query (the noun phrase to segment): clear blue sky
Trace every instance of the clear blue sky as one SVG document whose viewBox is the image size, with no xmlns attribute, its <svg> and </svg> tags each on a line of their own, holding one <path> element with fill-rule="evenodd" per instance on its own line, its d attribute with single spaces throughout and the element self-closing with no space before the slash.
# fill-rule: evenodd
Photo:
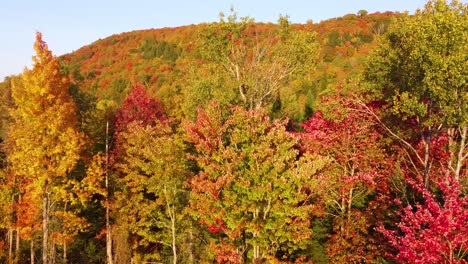
<svg viewBox="0 0 468 264">
<path fill-rule="evenodd" d="M 309 18 L 315 22 L 356 12 L 362 9 L 372 12 L 381 11 L 408 11 L 412 13 L 418 8 L 423 8 L 426 0 L 324 0 L 320 1 L 308 0 L 179 0 L 74 0 L 2 0 L 0 4 L 0 82 L 7 75 L 20 73 L 25 66 L 30 67 L 33 53 L 32 47 L 36 31 L 41 31 L 45 40 L 54 54 L 59 55 L 71 52 L 100 38 L 104 38 L 113 34 L 140 29 L 171 27 L 206 22 L 217 21 L 219 12 L 228 13 L 232 5 L 240 16 L 250 16 L 261 22 L 275 22 L 280 14 L 289 16 L 292 22 L 305 23 Z"/>
</svg>

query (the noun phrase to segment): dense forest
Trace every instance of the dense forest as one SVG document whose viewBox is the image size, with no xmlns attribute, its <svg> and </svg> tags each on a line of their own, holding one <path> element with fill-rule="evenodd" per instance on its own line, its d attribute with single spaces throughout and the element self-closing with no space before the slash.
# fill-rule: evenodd
<svg viewBox="0 0 468 264">
<path fill-rule="evenodd" d="M 284 16 L 275 23 L 258 23 L 248 17 L 238 17 L 235 11 L 220 15 L 219 22 L 171 28 L 141 30 L 111 36 L 59 57 L 53 55 L 39 32 L 34 43 L 33 67 L 18 75 L 7 77 L 0 85 L 0 263 L 98 263 L 117 264 L 140 263 L 468 263 L 468 88 L 468 4 L 457 1 L 432 0 L 414 14 L 385 12 L 369 14 L 366 10 L 317 23 L 293 24 Z"/>
</svg>

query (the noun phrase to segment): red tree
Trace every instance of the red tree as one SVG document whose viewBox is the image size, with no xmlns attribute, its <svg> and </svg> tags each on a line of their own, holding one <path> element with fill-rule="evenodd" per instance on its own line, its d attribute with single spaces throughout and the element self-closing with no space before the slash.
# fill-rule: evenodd
<svg viewBox="0 0 468 264">
<path fill-rule="evenodd" d="M 126 130 L 128 124 L 135 121 L 140 122 L 142 126 L 152 125 L 158 120 L 164 120 L 165 116 L 163 112 L 163 108 L 157 99 L 149 97 L 145 89 L 139 84 L 134 85 L 131 91 L 125 99 L 122 105 L 119 109 L 116 114 L 116 118 L 114 123 L 115 133 L 118 136 L 119 133 Z"/>
<path fill-rule="evenodd" d="M 326 210 L 326 215 L 330 216 L 334 227 L 327 244 L 327 252 L 332 261 L 343 263 L 367 261 L 373 259 L 378 252 L 369 233 L 369 229 L 376 220 L 376 215 L 370 211 L 368 204 L 373 195 L 386 189 L 386 184 L 391 166 L 390 160 L 386 154 L 382 137 L 372 117 L 364 111 L 363 107 L 340 95 L 335 95 L 324 100 L 324 104 L 333 109 L 327 113 L 335 119 L 326 119 L 322 113 L 316 112 L 302 125 L 305 131 L 302 135 L 304 151 L 314 153 L 331 158 L 332 162 L 322 175 L 322 190 L 320 195 Z"/>
<path fill-rule="evenodd" d="M 437 197 L 421 184 L 411 183 L 415 190 L 421 194 L 425 203 L 418 203 L 414 206 L 409 205 L 403 208 L 399 213 L 401 220 L 397 225 L 398 229 L 394 230 L 380 226 L 377 230 L 381 232 L 388 240 L 390 245 L 396 250 L 396 254 L 393 256 L 396 261 L 406 263 L 467 263 L 468 243 L 468 197 L 462 193 L 462 188 L 459 183 L 451 178 L 448 183 L 439 180 L 439 187 L 443 194 L 442 201 L 438 201 Z M 400 199 L 395 201 L 401 205 Z"/>
<path fill-rule="evenodd" d="M 111 157 L 112 162 L 115 162 L 119 158 L 121 145 L 120 134 L 126 131 L 130 123 L 137 122 L 143 127 L 153 125 L 157 122 L 165 121 L 166 120 L 161 103 L 155 98 L 148 96 L 147 92 L 140 84 L 136 84 L 131 90 L 120 107 L 116 112 L 114 124 L 114 144 Z"/>
</svg>

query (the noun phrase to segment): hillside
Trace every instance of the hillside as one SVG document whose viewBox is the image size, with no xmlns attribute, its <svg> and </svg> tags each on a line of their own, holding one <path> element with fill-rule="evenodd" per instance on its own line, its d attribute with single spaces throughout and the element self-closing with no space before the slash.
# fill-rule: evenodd
<svg viewBox="0 0 468 264">
<path fill-rule="evenodd" d="M 190 70 L 194 62 L 202 63 L 199 55 L 201 34 L 210 24 L 201 24 L 173 28 L 151 29 L 122 33 L 101 39 L 74 52 L 61 57 L 63 67 L 73 76 L 75 82 L 83 92 L 96 97 L 97 100 L 107 99 L 121 102 L 133 84 L 140 82 L 149 89 L 167 105 L 183 101 L 184 88 L 189 85 Z M 319 57 L 314 71 L 309 73 L 307 80 L 301 80 L 301 87 L 295 89 L 294 96 L 302 105 L 298 111 L 303 113 L 292 113 L 293 119 L 303 120 L 312 107 L 317 94 L 327 89 L 336 86 L 338 80 L 345 81 L 356 75 L 362 68 L 366 56 L 375 45 L 377 36 L 385 32 L 392 17 L 398 14 L 387 12 L 370 14 L 362 13 L 358 15 L 351 14 L 317 23 L 298 24 L 292 25 L 295 30 L 317 32 L 317 39 L 320 44 Z M 252 31 L 267 33 L 274 30 L 279 25 L 254 23 Z"/>
</svg>

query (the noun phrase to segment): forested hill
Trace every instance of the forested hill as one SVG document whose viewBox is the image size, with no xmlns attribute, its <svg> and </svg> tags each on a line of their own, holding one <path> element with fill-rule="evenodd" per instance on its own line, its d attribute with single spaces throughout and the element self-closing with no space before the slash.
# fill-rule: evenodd
<svg viewBox="0 0 468 264">
<path fill-rule="evenodd" d="M 76 51 L 61 57 L 64 68 L 71 73 L 80 90 L 90 93 L 99 100 L 108 99 L 120 103 L 133 85 L 139 82 L 149 89 L 166 104 L 177 105 L 176 109 L 168 109 L 176 116 L 193 110 L 182 109 L 190 106 L 180 104 L 188 99 L 185 89 L 196 74 L 203 74 L 194 69 L 194 63 L 203 63 L 200 47 L 203 43 L 204 33 L 212 24 L 201 24 L 173 28 L 151 29 L 122 33 L 99 40 Z M 297 24 L 291 25 L 295 30 L 317 32 L 317 39 L 319 43 L 319 53 L 313 69 L 289 82 L 289 89 L 282 89 L 277 99 L 282 105 L 282 111 L 292 118 L 303 121 L 308 114 L 318 93 L 328 88 L 333 88 L 339 80 L 343 81 L 353 76 L 362 69 L 365 57 L 375 45 L 376 36 L 384 33 L 392 18 L 398 14 L 389 12 L 369 14 L 361 10 L 358 14 L 351 14 L 317 23 Z M 251 35 L 277 34 L 278 24 L 249 23 Z"/>
<path fill-rule="evenodd" d="M 220 16 L 219 22 L 181 27 L 129 32 L 99 40 L 72 53 L 55 57 L 38 31 L 34 45 L 33 67 L 0 83 L 0 263 L 116 263 L 274 263 L 468 263 L 468 5 L 457 1 L 429 0 L 424 9 L 412 15 L 387 13 L 369 14 L 365 11 L 317 23 L 291 24 L 287 17 L 280 17 L 277 23 L 257 23 L 250 18 L 238 17 L 235 12 Z"/>
</svg>

